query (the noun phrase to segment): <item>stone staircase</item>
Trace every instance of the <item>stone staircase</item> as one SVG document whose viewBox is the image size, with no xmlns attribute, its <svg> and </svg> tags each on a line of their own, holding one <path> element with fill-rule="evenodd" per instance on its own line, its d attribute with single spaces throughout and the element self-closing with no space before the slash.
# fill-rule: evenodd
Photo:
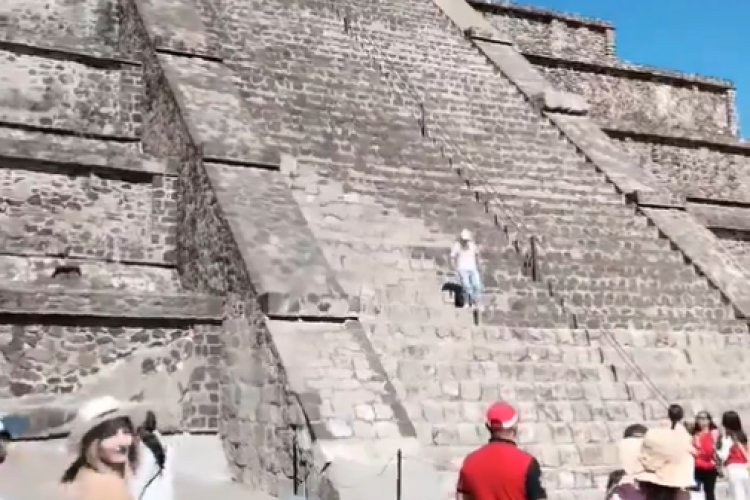
<svg viewBox="0 0 750 500">
<path fill-rule="evenodd" d="M 524 420 L 521 443 L 539 457 L 545 469 L 545 481 L 556 498 L 600 497 L 607 473 L 617 465 L 613 443 L 632 422 L 661 425 L 665 410 L 654 399 L 653 388 L 670 398 L 701 393 L 695 374 L 703 365 L 684 355 L 691 376 L 680 389 L 668 373 L 651 383 L 634 367 L 654 365 L 646 353 L 611 348 L 610 329 L 619 328 L 647 339 L 663 329 L 687 342 L 748 330 L 721 296 L 647 220 L 545 119 L 456 30 L 431 1 L 412 2 L 407 9 L 395 1 L 246 2 L 232 6 L 232 15 L 220 19 L 218 29 L 235 34 L 225 63 L 233 69 L 243 98 L 272 144 L 295 159 L 284 173 L 311 229 L 346 291 L 360 298 L 360 319 L 425 448 L 422 454 L 406 460 L 426 460 L 444 471 L 443 493 L 451 496 L 457 466 L 465 453 L 485 440 L 481 417 L 489 401 L 501 398 L 516 402 Z M 469 315 L 443 302 L 438 290 L 449 269 L 447 257 L 454 235 L 464 227 L 472 228 L 482 246 L 489 306 L 478 329 L 471 326 Z M 527 238 L 533 234 L 538 242 L 538 282 L 523 272 Z M 698 398 L 689 407 L 727 408 L 717 400 Z M 680 356 L 680 347 L 668 346 L 664 356 Z"/>
<path fill-rule="evenodd" d="M 502 76 L 461 36 L 444 36 L 455 29 L 431 1 L 414 2 L 409 9 L 400 9 L 391 1 L 369 3 L 349 1 L 354 35 L 390 75 L 397 74 L 404 85 L 410 85 L 425 109 L 425 126 L 435 141 L 452 151 L 454 163 L 459 166 L 473 190 L 481 194 L 500 219 L 520 221 L 527 233 L 538 237 L 539 272 L 568 307 L 577 313 L 579 324 L 594 327 L 628 327 L 718 328 L 722 331 L 747 332 L 746 323 L 735 321 L 733 308 L 695 272 L 646 219 L 635 211 L 606 179 L 571 145 L 549 121 L 538 114 L 511 82 Z M 607 280 L 606 294 L 589 286 L 591 280 Z M 675 287 L 699 289 L 697 294 L 672 293 Z M 388 24 L 382 21 L 387 11 Z"/>
</svg>

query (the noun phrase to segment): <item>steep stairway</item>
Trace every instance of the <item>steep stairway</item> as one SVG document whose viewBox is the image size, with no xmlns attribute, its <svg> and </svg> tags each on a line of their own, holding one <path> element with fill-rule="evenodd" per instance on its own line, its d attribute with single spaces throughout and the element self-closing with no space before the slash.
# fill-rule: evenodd
<svg viewBox="0 0 750 500">
<path fill-rule="evenodd" d="M 473 48 L 430 0 L 415 2 L 407 9 L 400 9 L 395 1 L 366 2 L 350 0 L 338 12 L 347 12 L 353 35 L 382 69 L 406 88 L 402 94 L 424 109 L 424 125 L 432 138 L 450 152 L 472 188 L 481 194 L 502 221 L 503 216 L 520 222 L 528 233 L 538 237 L 539 274 L 577 315 L 580 325 L 601 328 L 626 327 L 640 328 L 709 329 L 725 332 L 747 332 L 747 324 L 736 320 L 731 306 L 674 250 L 645 217 L 637 213 L 554 126 L 531 106 L 516 88 Z M 598 288 L 606 280 L 606 291 Z"/>
<path fill-rule="evenodd" d="M 252 19 L 231 20 L 227 30 L 258 33 L 258 41 L 274 35 L 279 19 L 295 19 L 295 35 L 273 44 L 251 43 L 226 61 L 239 77 L 238 86 L 249 107 L 258 111 L 257 118 L 275 116 L 277 123 L 258 122 L 280 150 L 295 157 L 295 166 L 288 180 L 313 231 L 347 292 L 359 296 L 364 316 L 393 316 L 407 322 L 439 317 L 448 322 L 471 322 L 469 313 L 452 310 L 443 300 L 439 290 L 451 269 L 448 260 L 450 247 L 463 227 L 472 230 L 482 248 L 482 262 L 487 293 L 483 323 L 551 327 L 569 324 L 569 319 L 544 286 L 525 277 L 521 258 L 484 207 L 451 168 L 439 147 L 421 136 L 412 116 L 368 59 L 349 38 L 331 12 L 317 11 L 315 4 L 252 2 L 243 8 L 254 8 Z"/>
</svg>

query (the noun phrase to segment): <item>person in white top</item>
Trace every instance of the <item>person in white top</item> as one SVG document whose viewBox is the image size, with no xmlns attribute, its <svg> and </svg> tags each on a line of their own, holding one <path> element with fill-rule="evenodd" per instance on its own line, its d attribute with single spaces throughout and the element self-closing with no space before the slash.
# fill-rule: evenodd
<svg viewBox="0 0 750 500">
<path fill-rule="evenodd" d="M 460 234 L 458 241 L 455 242 L 451 250 L 451 261 L 460 278 L 463 287 L 466 300 L 474 309 L 478 309 L 480 305 L 482 289 L 482 285 L 478 265 L 478 249 L 473 240 L 471 232 L 467 229 L 463 229 Z"/>
</svg>

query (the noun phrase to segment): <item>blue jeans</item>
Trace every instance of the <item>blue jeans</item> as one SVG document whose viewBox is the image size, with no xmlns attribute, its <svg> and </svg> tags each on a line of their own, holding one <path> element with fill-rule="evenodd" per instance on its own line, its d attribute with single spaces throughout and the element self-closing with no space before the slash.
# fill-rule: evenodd
<svg viewBox="0 0 750 500">
<path fill-rule="evenodd" d="M 461 281 L 463 287 L 466 300 L 469 305 L 478 305 L 481 298 L 482 289 L 482 285 L 479 273 L 476 269 L 470 269 L 466 270 L 458 270 Z"/>
</svg>

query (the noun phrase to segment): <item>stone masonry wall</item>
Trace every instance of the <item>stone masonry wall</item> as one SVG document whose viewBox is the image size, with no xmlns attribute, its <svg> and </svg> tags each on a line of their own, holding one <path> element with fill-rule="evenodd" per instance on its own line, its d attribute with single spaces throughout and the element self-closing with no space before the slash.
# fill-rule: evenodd
<svg viewBox="0 0 750 500">
<path fill-rule="evenodd" d="M 124 64 L 120 67 L 104 69 L 68 60 L 57 60 L 35 55 L 17 54 L 3 49 L 0 53 L 0 121 L 47 128 L 63 129 L 82 133 L 137 137 L 140 131 L 140 81 L 140 67 Z"/>
<path fill-rule="evenodd" d="M 687 147 L 653 142 L 620 140 L 619 144 L 639 156 L 644 160 L 652 160 L 648 163 L 641 163 L 647 168 L 674 192 L 684 196 L 707 199 L 750 202 L 750 156 L 706 147 Z"/>
<path fill-rule="evenodd" d="M 0 10 L 0 39 L 24 43 L 57 46 L 62 42 L 67 46 L 87 41 L 106 47 L 114 48 L 117 38 L 117 21 L 115 13 L 116 0 L 3 0 Z"/>
<path fill-rule="evenodd" d="M 49 173 L 18 168 L 0 163 L 0 189 L 0 237 L 3 241 L 5 251 L 16 253 L 67 254 L 112 260 L 146 260 L 158 263 L 173 262 L 177 216 L 175 178 L 163 176 L 126 180 L 73 171 Z"/>
<path fill-rule="evenodd" d="M 720 239 L 724 247 L 736 260 L 750 277 L 750 231 L 713 229 L 714 234 Z"/>
<path fill-rule="evenodd" d="M 219 428 L 230 465 L 237 479 L 273 494 L 289 490 L 285 485 L 291 473 L 291 424 L 304 425 L 299 404 L 288 391 L 285 374 L 267 328 L 243 260 L 230 231 L 200 158 L 200 150 L 193 142 L 174 96 L 156 58 L 156 54 L 133 2 L 125 1 L 123 5 L 120 48 L 127 53 L 141 54 L 144 59 L 147 140 L 146 146 L 150 152 L 159 155 L 177 155 L 182 161 L 179 183 L 180 210 L 179 215 L 178 262 L 185 289 L 228 296 L 227 314 L 221 338 L 222 351 L 220 363 Z"/>
<path fill-rule="evenodd" d="M 732 119 L 733 104 L 727 97 L 727 88 L 703 86 L 686 82 L 679 84 L 655 77 L 621 70 L 613 66 L 577 68 L 565 63 L 554 65 L 536 65 L 547 79 L 560 89 L 576 93 L 585 97 L 591 105 L 591 113 L 602 125 L 613 128 L 667 134 L 671 131 L 680 132 L 689 132 L 707 137 L 714 135 L 731 135 L 733 131 Z"/>
<path fill-rule="evenodd" d="M 17 405 L 28 409 L 34 422 L 32 434 L 43 436 L 67 422 L 73 416 L 67 411 L 60 412 L 58 408 L 76 408 L 81 401 L 104 391 L 126 398 L 140 398 L 149 401 L 167 430 L 188 431 L 216 431 L 218 427 L 219 363 L 221 357 L 220 326 L 211 324 L 163 326 L 136 325 L 110 326 L 106 323 L 89 322 L 78 320 L 65 324 L 58 321 L 51 325 L 40 316 L 26 323 L 0 318 L 0 400 L 7 412 Z M 39 423 L 39 413 L 44 414 L 49 404 L 52 418 Z"/>
<path fill-rule="evenodd" d="M 497 28 L 510 36 L 522 52 L 587 61 L 601 61 L 611 59 L 614 51 L 614 29 L 605 23 L 571 16 L 562 16 L 558 13 L 517 5 L 482 6 L 483 2 L 477 2 L 473 5 L 483 11 L 487 19 Z"/>
</svg>

